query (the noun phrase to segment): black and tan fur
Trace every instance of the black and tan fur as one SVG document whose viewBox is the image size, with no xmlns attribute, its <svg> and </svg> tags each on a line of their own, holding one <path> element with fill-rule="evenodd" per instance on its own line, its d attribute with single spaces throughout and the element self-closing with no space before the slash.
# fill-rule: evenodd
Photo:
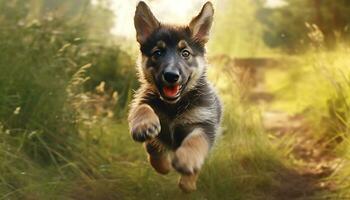
<svg viewBox="0 0 350 200">
<path fill-rule="evenodd" d="M 182 174 L 178 184 L 182 190 L 187 192 L 195 190 L 197 177 L 207 155 L 215 140 L 221 122 L 221 102 L 206 77 L 205 45 L 208 40 L 209 32 L 212 23 L 214 10 L 212 5 L 209 1 L 204 5 L 200 13 L 186 26 L 171 26 L 162 24 L 157 20 L 144 2 L 140 2 L 137 6 L 134 21 L 141 53 L 139 67 L 139 78 L 141 85 L 137 91 L 131 104 L 129 116 L 129 125 L 133 139 L 139 142 L 143 142 L 148 153 L 150 162 L 156 171 L 162 174 L 166 174 L 173 168 Z M 164 87 L 172 87 L 177 84 L 180 88 L 177 96 L 169 98 L 163 92 Z M 178 74 L 174 83 L 166 81 L 164 73 L 169 70 Z"/>
</svg>

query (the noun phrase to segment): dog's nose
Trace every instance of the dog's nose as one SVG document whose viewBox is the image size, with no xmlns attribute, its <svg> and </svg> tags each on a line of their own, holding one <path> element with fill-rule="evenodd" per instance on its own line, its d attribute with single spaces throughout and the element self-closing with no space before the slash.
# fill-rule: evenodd
<svg viewBox="0 0 350 200">
<path fill-rule="evenodd" d="M 171 84 L 173 84 L 177 82 L 179 80 L 180 76 L 179 72 L 177 71 L 166 71 L 163 73 L 163 77 L 165 81 Z"/>
</svg>

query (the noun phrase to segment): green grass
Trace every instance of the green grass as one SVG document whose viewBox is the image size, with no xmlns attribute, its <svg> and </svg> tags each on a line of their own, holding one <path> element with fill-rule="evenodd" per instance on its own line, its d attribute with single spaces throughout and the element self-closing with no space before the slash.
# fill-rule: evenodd
<svg viewBox="0 0 350 200">
<path fill-rule="evenodd" d="M 53 165 L 42 167 L 26 157 L 20 151 L 10 152 L 6 151 L 3 159 L 8 162 L 1 162 L 1 172 L 8 177 L 1 177 L 3 188 L 7 188 L 2 191 L 3 198 L 28 198 L 32 195 L 37 199 L 58 199 L 62 198 L 81 199 L 114 199 L 118 197 L 125 199 L 176 199 L 191 198 L 198 199 L 204 198 L 213 199 L 253 199 L 264 196 L 270 197 L 269 191 L 273 191 L 274 187 L 278 185 L 275 179 L 276 173 L 276 167 L 280 167 L 278 157 L 270 147 L 268 141 L 263 142 L 266 135 L 245 125 L 225 127 L 231 131 L 224 131 L 223 135 L 214 149 L 200 176 L 198 192 L 188 195 L 182 194 L 177 187 L 178 174 L 174 172 L 167 176 L 158 175 L 147 162 L 144 150 L 140 144 L 133 142 L 128 133 L 127 127 L 123 123 L 119 125 L 112 121 L 107 120 L 99 123 L 88 129 L 83 128 L 85 137 L 76 141 L 69 158 L 63 157 L 64 162 L 58 165 Z M 8 159 L 11 155 L 15 158 Z M 238 122 L 243 124 L 244 120 Z M 18 146 L 14 144 L 12 148 Z"/>
</svg>

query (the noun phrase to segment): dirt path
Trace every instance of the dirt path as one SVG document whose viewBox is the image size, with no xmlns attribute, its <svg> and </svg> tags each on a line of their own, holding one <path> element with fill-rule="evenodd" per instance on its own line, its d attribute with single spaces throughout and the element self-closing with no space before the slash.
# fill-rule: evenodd
<svg viewBox="0 0 350 200">
<path fill-rule="evenodd" d="M 271 134 L 270 137 L 273 142 L 281 142 L 285 137 L 289 137 L 294 141 L 291 147 L 291 151 L 288 156 L 288 158 L 291 162 L 291 166 L 283 170 L 280 174 L 280 180 L 283 184 L 277 190 L 275 195 L 277 199 L 319 199 L 318 195 L 324 192 L 329 194 L 333 192 L 335 187 L 334 183 L 326 179 L 336 168 L 340 161 L 331 151 L 325 142 L 319 141 L 313 137 L 311 128 L 307 125 L 306 121 L 302 115 L 290 116 L 283 112 L 279 111 L 265 111 L 263 114 L 264 128 Z"/>
<path fill-rule="evenodd" d="M 314 135 L 313 128 L 309 126 L 303 114 L 291 116 L 285 112 L 280 110 L 270 110 L 268 109 L 263 111 L 263 124 L 271 139 L 275 144 L 280 144 L 284 141 L 293 141 L 293 144 L 283 144 L 291 146 L 291 151 L 287 154 L 290 165 L 278 170 L 280 185 L 276 190 L 274 195 L 278 200 L 305 199 L 320 199 L 320 194 L 332 194 L 335 189 L 335 184 L 327 178 L 331 175 L 340 163 L 340 159 L 336 157 L 332 150 L 326 142 L 318 140 Z M 266 89 L 265 85 L 266 73 L 271 69 L 281 69 L 283 72 L 283 60 L 264 58 L 258 58 L 232 59 L 226 56 L 222 56 L 217 58 L 226 64 L 239 78 L 240 82 L 247 92 L 243 92 L 251 103 L 257 105 L 263 104 L 262 108 L 265 108 L 273 102 L 277 100 L 272 93 Z M 326 197 L 322 199 L 332 199 Z"/>
</svg>

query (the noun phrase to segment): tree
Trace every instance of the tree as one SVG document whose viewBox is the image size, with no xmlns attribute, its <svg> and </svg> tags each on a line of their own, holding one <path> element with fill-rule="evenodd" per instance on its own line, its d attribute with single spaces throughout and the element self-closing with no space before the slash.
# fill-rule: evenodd
<svg viewBox="0 0 350 200">
<path fill-rule="evenodd" d="M 243 57 L 260 55 L 266 48 L 266 47 L 262 39 L 263 27 L 256 18 L 256 11 L 261 5 L 255 0 L 247 0 L 243 1 L 239 0 L 223 0 L 217 3 L 212 37 L 210 43 L 211 50 L 218 54 L 227 54 L 233 56 L 238 56 Z"/>
<path fill-rule="evenodd" d="M 304 43 L 308 41 L 306 23 L 317 25 L 324 35 L 326 46 L 330 48 L 334 46 L 337 35 L 342 39 L 349 39 L 349 33 L 347 29 L 350 23 L 350 1 L 346 0 L 329 1 L 323 0 L 285 0 L 286 4 L 285 6 L 274 8 L 261 7 L 258 11 L 257 16 L 260 21 L 264 24 L 265 28 L 263 39 L 271 47 L 280 47 L 286 50 L 294 52 L 298 51 L 300 48 L 305 47 Z"/>
<path fill-rule="evenodd" d="M 108 0 L 95 0 L 95 4 L 90 0 L 59 0 L 61 1 L 53 0 L 32 0 L 26 3 L 28 8 L 27 20 L 37 20 L 39 21 L 43 18 L 51 17 L 60 19 L 68 24 L 75 25 L 80 27 L 84 27 L 87 37 L 100 40 L 106 40 L 107 38 L 111 38 L 110 30 L 114 24 L 114 14 L 109 5 L 110 1 Z M 18 9 L 18 6 L 15 8 Z"/>
</svg>

